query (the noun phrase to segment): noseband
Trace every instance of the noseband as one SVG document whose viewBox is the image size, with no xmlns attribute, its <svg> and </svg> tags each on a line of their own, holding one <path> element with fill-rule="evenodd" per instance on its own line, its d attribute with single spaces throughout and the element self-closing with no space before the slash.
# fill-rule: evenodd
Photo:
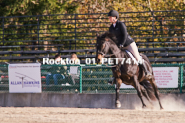
<svg viewBox="0 0 185 123">
<path fill-rule="evenodd" d="M 98 54 L 100 54 L 104 57 L 109 56 L 115 56 L 115 54 L 111 54 L 107 55 L 101 51 L 98 51 Z M 119 52 L 118 51 L 118 53 L 119 53 Z"/>
<path fill-rule="evenodd" d="M 105 56 L 105 53 L 101 52 L 103 51 L 98 51 L 98 54 L 102 54 L 100 55 Z"/>
<path fill-rule="evenodd" d="M 103 50 L 102 48 L 102 51 L 98 51 L 98 54 L 100 54 L 104 57 L 109 56 L 114 56 L 118 53 L 120 52 L 120 51 L 115 54 L 111 54 L 107 55 L 103 52 L 105 48 L 105 46 Z"/>
</svg>

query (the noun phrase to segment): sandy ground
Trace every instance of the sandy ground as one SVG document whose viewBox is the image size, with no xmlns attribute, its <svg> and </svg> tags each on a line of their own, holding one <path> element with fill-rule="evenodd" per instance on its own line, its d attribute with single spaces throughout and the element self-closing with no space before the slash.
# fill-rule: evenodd
<svg viewBox="0 0 185 123">
<path fill-rule="evenodd" d="M 72 108 L 50 107 L 16 107 L 18 108 L 12 107 L 0 107 L 0 123 L 185 123 L 185 111 L 180 111 L 148 110 L 134 110 L 114 109 L 100 109 L 78 108 Z"/>
</svg>

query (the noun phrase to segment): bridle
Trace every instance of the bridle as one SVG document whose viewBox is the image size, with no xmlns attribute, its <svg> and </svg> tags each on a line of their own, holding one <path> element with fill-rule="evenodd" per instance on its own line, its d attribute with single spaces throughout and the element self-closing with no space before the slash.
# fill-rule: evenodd
<svg viewBox="0 0 185 123">
<path fill-rule="evenodd" d="M 101 54 L 104 58 L 106 56 L 106 54 L 101 51 L 98 51 L 98 54 Z M 117 65 L 109 66 L 106 64 L 107 67 L 112 67 L 110 68 L 114 67 L 117 67 Z M 108 56 L 114 56 L 116 54 L 109 54 L 111 55 L 107 55 Z"/>
<path fill-rule="evenodd" d="M 104 57 L 109 56 L 110 57 L 111 56 L 115 56 L 115 54 L 111 54 L 107 55 L 101 51 L 98 51 L 98 54 L 100 54 Z M 116 54 L 119 53 L 118 51 Z"/>
<path fill-rule="evenodd" d="M 98 51 L 98 54 L 100 54 L 104 57 L 109 56 L 109 57 L 114 56 L 119 53 L 121 52 L 119 51 L 114 54 L 111 54 L 107 55 L 103 52 L 105 48 L 100 51 Z M 97 46 L 98 46 L 98 45 L 97 44 Z"/>
<path fill-rule="evenodd" d="M 98 54 L 100 54 L 104 57 L 106 54 L 101 51 L 98 51 Z"/>
<path fill-rule="evenodd" d="M 97 52 L 97 53 L 102 55 L 104 57 L 109 57 L 114 56 L 119 53 L 120 53 L 120 51 L 114 54 L 111 54 L 107 55 L 103 52 L 104 50 L 103 48 L 102 50 Z M 117 65 L 110 66 L 106 65 L 108 67 L 116 67 Z M 98 45 L 97 44 L 97 46 L 98 46 Z"/>
<path fill-rule="evenodd" d="M 103 52 L 105 48 L 100 51 L 98 51 L 98 54 L 100 54 L 104 57 L 109 56 L 113 56 L 115 54 L 107 55 Z"/>
</svg>

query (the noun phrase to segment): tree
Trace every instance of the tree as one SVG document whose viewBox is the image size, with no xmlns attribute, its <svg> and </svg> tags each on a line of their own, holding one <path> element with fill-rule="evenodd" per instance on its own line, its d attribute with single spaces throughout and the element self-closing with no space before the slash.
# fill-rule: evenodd
<svg viewBox="0 0 185 123">
<path fill-rule="evenodd" d="M 21 40 L 25 40 L 33 42 L 37 42 L 39 40 L 38 37 L 38 33 L 40 33 L 40 37 L 48 36 L 47 37 L 49 38 L 40 38 L 42 39 L 48 41 L 46 40 L 52 41 L 56 39 L 50 37 L 54 37 L 59 35 L 57 34 L 51 34 L 54 32 L 58 32 L 65 31 L 65 25 L 55 25 L 56 23 L 60 23 L 64 16 L 51 16 L 49 15 L 55 14 L 64 14 L 71 13 L 75 12 L 78 7 L 78 4 L 77 4 L 71 0 L 1 0 L 0 3 L 0 16 L 8 17 L 6 18 L 1 18 L 0 22 L 1 21 L 3 25 L 3 28 L 0 33 L 4 35 L 1 34 L 1 38 L 5 37 L 4 38 L 3 44 L 6 45 L 11 44 L 11 41 L 19 40 L 20 38 L 20 42 L 14 43 L 14 45 L 17 44 L 22 44 L 25 42 L 21 42 Z M 49 16 L 38 16 L 40 15 L 47 15 Z M 15 35 L 8 35 L 10 34 L 17 34 Z M 32 15 L 37 15 L 35 16 L 30 16 Z M 44 21 L 44 20 L 48 20 L 49 21 Z M 23 17 L 26 16 L 28 17 Z"/>
</svg>

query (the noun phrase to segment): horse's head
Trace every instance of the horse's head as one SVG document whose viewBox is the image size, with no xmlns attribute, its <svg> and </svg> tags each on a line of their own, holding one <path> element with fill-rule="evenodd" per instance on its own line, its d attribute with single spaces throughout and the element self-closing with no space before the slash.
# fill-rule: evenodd
<svg viewBox="0 0 185 123">
<path fill-rule="evenodd" d="M 111 40 L 115 40 L 116 42 L 115 36 L 108 32 L 107 32 L 103 34 L 99 36 L 100 35 L 97 35 L 97 39 L 96 48 L 97 49 L 96 58 L 97 63 L 101 63 L 102 62 L 102 58 L 104 58 L 106 54 L 111 52 L 110 49 L 111 44 L 116 44 Z"/>
</svg>

